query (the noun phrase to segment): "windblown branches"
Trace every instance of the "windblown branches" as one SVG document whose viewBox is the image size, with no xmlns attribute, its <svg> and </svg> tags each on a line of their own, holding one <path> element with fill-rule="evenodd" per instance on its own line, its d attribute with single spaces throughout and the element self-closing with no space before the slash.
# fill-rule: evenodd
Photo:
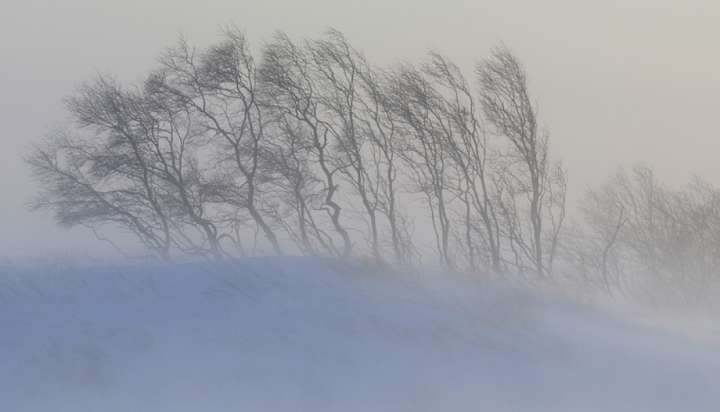
<svg viewBox="0 0 720 412">
<path fill-rule="evenodd" d="M 550 275 L 560 242 L 565 200 L 565 173 L 549 161 L 549 135 L 538 130 L 536 108 L 531 104 L 524 71 L 510 51 L 498 49 L 478 66 L 477 88 L 468 81 L 456 63 L 434 51 L 420 64 L 383 69 L 376 67 L 339 32 L 332 29 L 317 39 L 298 42 L 279 32 L 261 50 L 257 60 L 243 33 L 230 27 L 219 42 L 199 51 L 182 41 L 162 55 L 159 65 L 139 88 L 127 88 L 103 78 L 82 88 L 67 103 L 74 125 L 66 136 L 56 136 L 39 146 L 28 160 L 43 190 L 34 205 L 53 210 L 58 221 L 66 225 L 118 225 L 135 234 L 150 250 L 165 259 L 180 253 L 220 257 L 260 250 L 339 256 L 366 255 L 376 262 L 412 263 L 421 253 L 412 226 L 431 226 L 438 261 L 449 268 L 470 272 L 536 271 L 540 275 Z"/>
<path fill-rule="evenodd" d="M 476 67 L 480 85 L 480 101 L 487 120 L 509 143 L 503 154 L 501 177 L 496 181 L 500 194 L 497 199 L 505 221 L 503 226 L 510 243 L 516 264 L 521 269 L 525 269 L 527 261 L 534 271 L 541 276 L 551 273 L 561 229 L 564 220 L 566 183 L 565 174 L 560 165 L 551 165 L 549 161 L 549 137 L 547 133 L 539 129 L 536 110 L 529 96 L 525 72 L 515 56 L 504 47 L 493 50 L 492 55 Z"/>
</svg>

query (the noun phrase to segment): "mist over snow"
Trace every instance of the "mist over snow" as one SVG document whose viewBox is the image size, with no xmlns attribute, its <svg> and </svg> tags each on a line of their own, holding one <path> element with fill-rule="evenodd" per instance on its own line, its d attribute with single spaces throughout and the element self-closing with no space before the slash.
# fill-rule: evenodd
<svg viewBox="0 0 720 412">
<path fill-rule="evenodd" d="M 19 411 L 377 411 L 716 411 L 720 401 L 717 379 L 720 374 L 720 347 L 626 320 L 599 309 L 494 282 L 428 272 L 390 273 L 374 267 L 310 258 L 259 258 L 237 261 L 165 265 L 51 266 L 33 267 L 3 266 L 0 271 L 0 411 Z"/>
<path fill-rule="evenodd" d="M 325 412 L 720 412 L 720 183 L 717 92 L 720 88 L 720 1 L 635 0 L 617 1 L 211 0 L 201 2 L 109 0 L 2 0 L 0 28 L 0 412 Z"/>
</svg>

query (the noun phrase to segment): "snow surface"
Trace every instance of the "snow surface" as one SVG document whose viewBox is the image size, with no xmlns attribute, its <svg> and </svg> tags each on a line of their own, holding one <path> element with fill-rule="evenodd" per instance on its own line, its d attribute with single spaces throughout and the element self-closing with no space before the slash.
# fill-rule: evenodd
<svg viewBox="0 0 720 412">
<path fill-rule="evenodd" d="M 626 321 L 601 311 L 567 301 L 542 297 L 499 284 L 436 274 L 398 274 L 313 259 L 285 258 L 166 266 L 138 265 L 134 266 L 25 268 L 0 266 L 0 411 L 101 412 L 126 411 L 587 411 L 720 411 L 720 355 L 719 348 Z"/>
</svg>

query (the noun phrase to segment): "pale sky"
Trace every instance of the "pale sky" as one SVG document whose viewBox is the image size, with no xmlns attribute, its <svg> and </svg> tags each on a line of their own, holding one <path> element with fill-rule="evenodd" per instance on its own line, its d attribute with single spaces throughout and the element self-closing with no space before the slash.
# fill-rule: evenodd
<svg viewBox="0 0 720 412">
<path fill-rule="evenodd" d="M 140 79 L 154 64 L 159 52 L 184 33 L 192 43 L 206 44 L 216 39 L 219 25 L 233 23 L 244 29 L 256 46 L 279 28 L 298 38 L 319 35 L 328 25 L 339 29 L 377 64 L 388 64 L 402 60 L 417 61 L 428 48 L 438 49 L 468 69 L 494 45 L 503 42 L 521 58 L 529 74 L 531 90 L 541 109 L 541 116 L 551 133 L 554 156 L 562 159 L 568 170 L 573 195 L 602 180 L 619 166 L 642 161 L 654 166 L 665 180 L 682 183 L 693 172 L 720 186 L 720 134 L 718 130 L 720 83 L 720 2 L 709 0 L 616 0 L 594 1 L 566 0 L 456 0 L 434 1 L 406 0 L 253 0 L 205 0 L 200 2 L 160 0 L 2 0 L 0 18 L 0 258 L 82 256 L 112 253 L 84 231 L 57 229 L 48 214 L 27 212 L 25 204 L 35 190 L 22 159 L 32 144 L 65 118 L 62 101 L 79 83 L 99 73 L 111 74 L 130 82 Z"/>
</svg>

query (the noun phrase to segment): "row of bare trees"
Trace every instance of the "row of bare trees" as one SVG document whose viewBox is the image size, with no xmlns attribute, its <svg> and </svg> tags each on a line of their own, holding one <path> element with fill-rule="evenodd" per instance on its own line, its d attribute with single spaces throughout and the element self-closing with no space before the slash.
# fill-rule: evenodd
<svg viewBox="0 0 720 412">
<path fill-rule="evenodd" d="M 42 189 L 33 207 L 51 209 L 60 224 L 88 226 L 99 234 L 107 226 L 133 233 L 152 253 L 165 260 L 185 254 L 218 258 L 257 253 L 297 253 L 343 257 L 366 256 L 380 262 L 411 264 L 428 255 L 423 233 L 428 233 L 438 262 L 451 269 L 473 272 L 531 272 L 543 277 L 551 275 L 560 250 L 565 212 L 566 177 L 563 169 L 549 158 L 549 134 L 541 127 L 522 66 L 510 51 L 500 46 L 478 63 L 470 79 L 448 58 L 432 51 L 421 63 L 377 68 L 339 32 L 332 29 L 319 39 L 297 41 L 279 32 L 255 54 L 242 32 L 230 27 L 216 44 L 198 50 L 184 41 L 164 53 L 143 84 L 127 87 L 103 76 L 81 87 L 66 103 L 73 124 L 36 147 L 28 161 Z"/>
</svg>

